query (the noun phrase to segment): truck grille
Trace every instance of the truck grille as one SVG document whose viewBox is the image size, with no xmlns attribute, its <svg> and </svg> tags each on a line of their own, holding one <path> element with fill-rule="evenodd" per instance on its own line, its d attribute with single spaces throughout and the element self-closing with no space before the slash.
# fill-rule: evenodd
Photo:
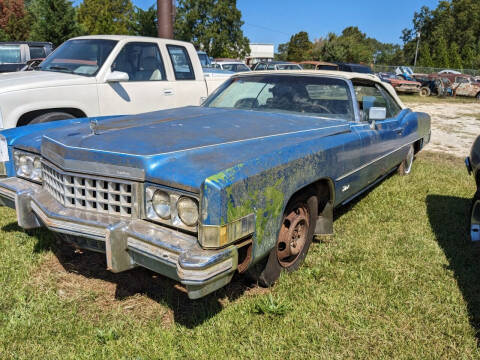
<svg viewBox="0 0 480 360">
<path fill-rule="evenodd" d="M 133 190 L 134 186 L 132 183 L 115 180 L 86 176 L 68 173 L 63 172 L 44 163 L 42 164 L 43 182 L 44 188 L 59 202 L 65 207 L 74 208 L 105 214 L 127 217 L 132 217 L 134 212 L 133 201 Z"/>
</svg>

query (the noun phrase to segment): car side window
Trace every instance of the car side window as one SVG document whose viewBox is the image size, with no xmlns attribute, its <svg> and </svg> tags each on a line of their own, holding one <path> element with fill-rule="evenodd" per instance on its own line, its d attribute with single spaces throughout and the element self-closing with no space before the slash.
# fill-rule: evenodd
<svg viewBox="0 0 480 360">
<path fill-rule="evenodd" d="M 275 65 L 273 64 L 269 64 L 267 68 L 269 70 L 275 70 Z"/>
<path fill-rule="evenodd" d="M 176 80 L 195 80 L 195 76 L 190 58 L 185 47 L 176 45 L 167 45 L 167 47 L 171 61 L 174 71 Z"/>
<path fill-rule="evenodd" d="M 354 84 L 354 87 L 359 107 L 361 111 L 363 120 L 365 120 L 369 111 L 370 107 L 382 107 L 386 108 L 386 114 L 387 118 L 391 118 L 396 116 L 401 109 L 392 97 L 384 90 L 379 87 L 373 83 L 366 84 Z"/>
<path fill-rule="evenodd" d="M 255 70 L 261 71 L 262 70 L 266 70 L 266 64 L 262 63 L 258 65 Z"/>
<path fill-rule="evenodd" d="M 33 59 L 42 59 L 46 57 L 46 52 L 44 47 L 34 46 L 30 46 L 30 58 Z"/>
<path fill-rule="evenodd" d="M 132 42 L 125 45 L 118 55 L 112 65 L 111 70 L 115 71 L 126 72 L 129 76 L 129 81 L 161 81 L 166 79 L 164 64 L 157 44 L 153 43 L 136 42 Z"/>
</svg>

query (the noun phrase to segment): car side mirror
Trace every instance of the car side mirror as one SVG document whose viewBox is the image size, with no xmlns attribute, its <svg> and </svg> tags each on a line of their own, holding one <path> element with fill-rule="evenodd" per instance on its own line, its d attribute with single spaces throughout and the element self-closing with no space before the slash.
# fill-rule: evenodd
<svg viewBox="0 0 480 360">
<path fill-rule="evenodd" d="M 371 107 L 369 110 L 369 114 L 368 119 L 370 123 L 370 126 L 372 129 L 376 127 L 375 126 L 376 121 L 386 120 L 386 108 L 382 107 Z"/>
<path fill-rule="evenodd" d="M 112 83 L 119 82 L 129 81 L 129 76 L 127 73 L 119 71 L 114 71 L 109 74 L 108 74 L 106 78 L 106 82 Z"/>
</svg>

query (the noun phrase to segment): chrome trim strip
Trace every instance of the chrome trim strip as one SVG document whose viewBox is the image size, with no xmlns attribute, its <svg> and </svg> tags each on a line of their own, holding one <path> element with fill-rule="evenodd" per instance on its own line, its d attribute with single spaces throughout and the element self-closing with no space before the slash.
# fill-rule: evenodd
<svg viewBox="0 0 480 360">
<path fill-rule="evenodd" d="M 335 179 L 337 180 L 334 181 L 340 181 L 349 176 L 371 165 L 376 162 L 381 160 L 386 157 L 396 152 L 401 150 L 407 146 L 408 146 L 414 143 L 420 139 L 418 139 L 411 142 L 407 143 L 396 149 L 373 160 L 363 165 L 358 168 L 351 171 Z"/>
</svg>

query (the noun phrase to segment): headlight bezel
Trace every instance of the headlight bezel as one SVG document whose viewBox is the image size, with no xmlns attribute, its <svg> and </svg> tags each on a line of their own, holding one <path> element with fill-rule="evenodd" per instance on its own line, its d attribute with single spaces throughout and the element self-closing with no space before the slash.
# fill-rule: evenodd
<svg viewBox="0 0 480 360">
<path fill-rule="evenodd" d="M 21 178 L 37 183 L 42 184 L 43 180 L 42 169 L 42 155 L 34 153 L 19 149 L 14 149 L 13 154 L 13 160 L 15 169 L 15 173 L 17 177 Z"/>
<path fill-rule="evenodd" d="M 147 219 L 152 221 L 187 231 L 194 233 L 198 233 L 198 229 L 200 216 L 199 196 L 196 194 L 184 191 L 165 187 L 157 185 L 147 185 L 145 188 L 145 215 Z M 177 203 L 183 198 L 188 198 L 196 203 L 198 210 L 198 219 L 195 225 L 189 225 L 183 222 L 178 212 Z M 169 197 L 170 201 L 170 218 L 161 218 L 154 208 L 152 202 L 154 194 L 158 191 L 166 193 Z"/>
</svg>

